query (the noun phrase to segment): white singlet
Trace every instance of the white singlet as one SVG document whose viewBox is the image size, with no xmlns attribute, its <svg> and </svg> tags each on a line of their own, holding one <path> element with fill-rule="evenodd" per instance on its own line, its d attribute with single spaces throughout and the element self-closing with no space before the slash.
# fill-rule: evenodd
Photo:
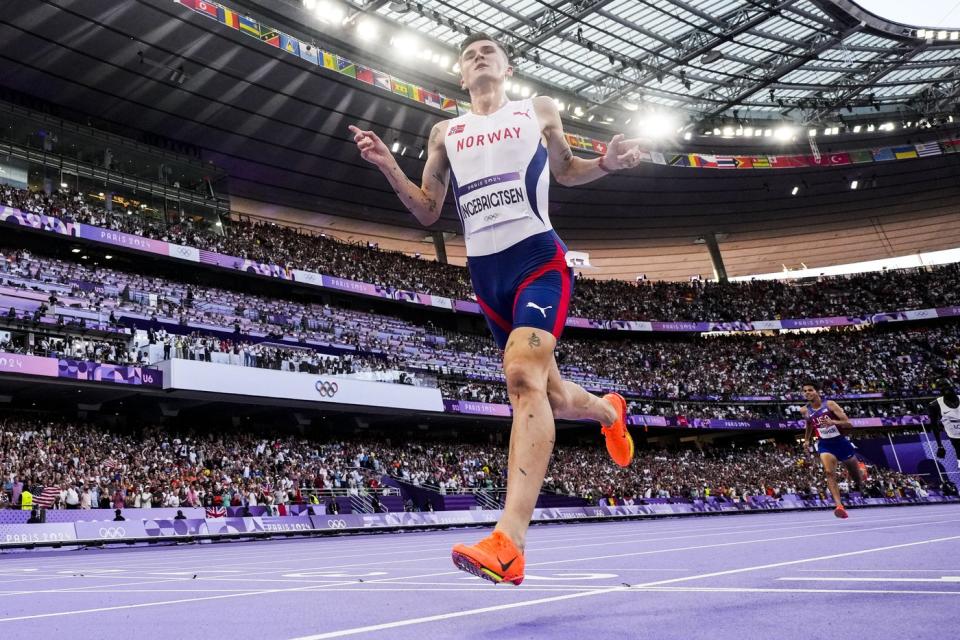
<svg viewBox="0 0 960 640">
<path fill-rule="evenodd" d="M 941 414 L 941 421 L 948 436 L 952 439 L 960 439 L 960 406 L 953 408 L 947 406 L 943 398 L 938 396 L 937 401 L 939 405 Z"/>
<path fill-rule="evenodd" d="M 478 115 L 471 112 L 450 120 L 445 137 L 445 145 L 450 167 L 452 188 L 457 211 L 463 225 L 467 257 L 489 255 L 503 250 L 529 237 L 552 229 L 548 213 L 549 174 L 547 149 L 542 143 L 541 130 L 532 99 L 507 102 L 496 111 L 488 115 Z"/>
</svg>

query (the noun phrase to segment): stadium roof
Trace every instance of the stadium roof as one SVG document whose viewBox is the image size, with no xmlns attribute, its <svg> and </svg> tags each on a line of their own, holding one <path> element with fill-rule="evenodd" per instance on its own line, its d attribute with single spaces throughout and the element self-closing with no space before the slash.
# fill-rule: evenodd
<svg viewBox="0 0 960 640">
<path fill-rule="evenodd" d="M 583 100 L 585 112 L 606 107 L 634 109 L 639 105 L 684 109 L 697 121 L 719 116 L 790 118 L 807 124 L 837 115 L 909 109 L 925 116 L 952 107 L 960 95 L 960 29 L 934 29 L 891 22 L 869 13 L 850 0 L 509 0 L 417 0 L 413 1 L 349 0 L 355 12 L 372 13 L 421 33 L 438 44 L 454 47 L 470 32 L 484 31 L 501 39 L 513 49 L 518 75 L 541 86 Z M 305 1 L 305 6 L 321 5 L 332 0 Z"/>
</svg>

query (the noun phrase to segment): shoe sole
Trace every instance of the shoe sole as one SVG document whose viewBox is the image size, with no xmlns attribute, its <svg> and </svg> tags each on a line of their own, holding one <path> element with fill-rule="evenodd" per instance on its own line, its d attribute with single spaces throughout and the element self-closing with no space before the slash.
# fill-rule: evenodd
<svg viewBox="0 0 960 640">
<path fill-rule="evenodd" d="M 503 583 L 508 584 L 519 585 L 523 579 L 523 575 L 506 581 L 502 576 L 484 566 L 472 558 L 459 552 L 453 551 L 452 558 L 454 565 L 460 570 L 491 582 L 495 584 L 499 584 Z"/>
<path fill-rule="evenodd" d="M 635 450 L 634 442 L 626 424 L 626 401 L 618 394 L 612 394 L 617 396 L 621 404 L 622 402 L 622 409 L 620 412 L 620 417 L 624 424 L 624 434 L 629 444 L 629 455 L 626 463 L 622 464 L 614 458 L 613 461 L 619 466 L 623 468 L 628 467 L 634 458 Z"/>
<path fill-rule="evenodd" d="M 841 519 L 845 519 L 849 517 L 846 511 L 840 511 L 836 510 L 835 509 L 834 514 L 836 517 Z"/>
</svg>

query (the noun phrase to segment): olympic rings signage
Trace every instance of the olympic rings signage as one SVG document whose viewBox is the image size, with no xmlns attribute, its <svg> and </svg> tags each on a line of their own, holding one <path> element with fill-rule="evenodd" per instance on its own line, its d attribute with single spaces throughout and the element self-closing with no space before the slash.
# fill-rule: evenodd
<svg viewBox="0 0 960 640">
<path fill-rule="evenodd" d="M 346 521 L 341 519 L 327 519 L 327 527 L 330 529 L 346 529 L 347 525 Z"/>
<path fill-rule="evenodd" d="M 99 537 L 110 539 L 122 538 L 126 536 L 126 530 L 122 527 L 104 527 L 99 529 Z"/>
<path fill-rule="evenodd" d="M 319 395 L 324 398 L 333 398 L 339 390 L 339 383 L 322 380 L 318 380 L 315 384 L 315 388 Z"/>
</svg>

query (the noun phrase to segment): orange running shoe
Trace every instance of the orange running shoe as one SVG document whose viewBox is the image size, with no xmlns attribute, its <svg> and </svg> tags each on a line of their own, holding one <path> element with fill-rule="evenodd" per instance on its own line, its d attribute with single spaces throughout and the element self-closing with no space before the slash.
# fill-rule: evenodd
<svg viewBox="0 0 960 640">
<path fill-rule="evenodd" d="M 849 518 L 846 509 L 842 505 L 838 505 L 834 511 L 834 515 L 838 518 L 844 519 Z"/>
<path fill-rule="evenodd" d="M 627 415 L 627 405 L 625 400 L 619 393 L 608 393 L 602 397 L 612 404 L 619 414 L 619 418 L 612 425 L 603 425 L 601 431 L 605 436 L 607 450 L 614 462 L 622 467 L 627 467 L 631 462 L 634 456 L 634 443 L 626 425 Z"/>
<path fill-rule="evenodd" d="M 524 578 L 525 559 L 522 553 L 508 536 L 499 531 L 494 532 L 473 546 L 458 544 L 453 547 L 452 558 L 455 565 L 458 569 L 498 584 L 503 582 L 520 585 Z"/>
</svg>

